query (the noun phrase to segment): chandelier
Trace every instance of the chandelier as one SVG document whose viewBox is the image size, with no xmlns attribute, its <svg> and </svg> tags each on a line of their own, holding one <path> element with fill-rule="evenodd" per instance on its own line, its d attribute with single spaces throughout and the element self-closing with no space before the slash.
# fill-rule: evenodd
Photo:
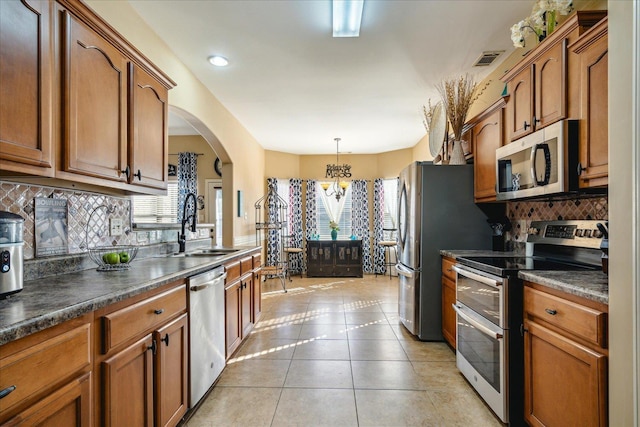
<svg viewBox="0 0 640 427">
<path fill-rule="evenodd" d="M 336 165 L 327 165 L 327 168 L 325 177 L 335 178 L 335 182 L 331 183 L 325 182 L 321 184 L 321 186 L 327 196 L 334 196 L 338 202 L 345 194 L 349 184 L 345 180 L 340 181 L 340 178 L 348 177 L 352 176 L 350 170 L 351 166 L 346 164 L 341 165 L 339 162 L 339 142 L 342 138 L 333 138 L 336 142 Z"/>
</svg>

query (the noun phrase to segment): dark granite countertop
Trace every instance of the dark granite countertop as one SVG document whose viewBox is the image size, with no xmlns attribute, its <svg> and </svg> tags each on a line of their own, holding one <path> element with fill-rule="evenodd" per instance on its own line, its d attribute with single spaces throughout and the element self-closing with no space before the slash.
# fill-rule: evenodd
<svg viewBox="0 0 640 427">
<path fill-rule="evenodd" d="M 505 257 L 522 255 L 521 254 L 514 252 L 495 251 L 489 250 L 453 250 L 443 249 L 439 251 L 441 255 L 449 257 L 456 259 L 460 257 L 468 256 L 485 257 L 505 256 Z"/>
<path fill-rule="evenodd" d="M 240 257 L 256 249 L 256 247 L 245 247 L 225 256 L 207 256 L 175 257 L 167 256 L 146 258 L 133 261 L 129 270 L 105 272 L 99 272 L 94 269 L 65 274 L 25 282 L 22 291 L 4 300 L 0 300 L 0 345 L 4 344 L 117 302 L 159 287 L 170 282 L 192 276 L 220 265 L 234 258 Z"/>
<path fill-rule="evenodd" d="M 601 271 L 520 271 L 518 275 L 520 278 L 571 294 L 602 303 L 608 304 L 608 276 Z"/>
</svg>

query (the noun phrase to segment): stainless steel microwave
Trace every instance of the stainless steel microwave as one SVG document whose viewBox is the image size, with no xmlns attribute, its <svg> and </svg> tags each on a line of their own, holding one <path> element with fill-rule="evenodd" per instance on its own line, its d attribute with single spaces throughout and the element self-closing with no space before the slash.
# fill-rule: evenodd
<svg viewBox="0 0 640 427">
<path fill-rule="evenodd" d="M 497 149 L 496 156 L 497 200 L 508 200 L 541 196 L 547 196 L 562 193 L 578 191 L 578 176 L 576 172 L 578 161 L 578 134 L 579 128 L 577 120 L 565 120 L 553 124 Z"/>
</svg>

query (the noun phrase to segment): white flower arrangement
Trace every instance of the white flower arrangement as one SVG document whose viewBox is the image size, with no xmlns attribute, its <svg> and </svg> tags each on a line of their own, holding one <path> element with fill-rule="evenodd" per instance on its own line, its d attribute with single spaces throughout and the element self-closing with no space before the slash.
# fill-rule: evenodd
<svg viewBox="0 0 640 427">
<path fill-rule="evenodd" d="M 555 28 L 557 14 L 566 15 L 570 13 L 573 9 L 573 5 L 571 0 L 537 0 L 534 4 L 531 15 L 511 27 L 511 38 L 515 47 L 524 47 L 526 35 L 534 32 L 539 39 L 544 35 L 550 34 Z"/>
</svg>

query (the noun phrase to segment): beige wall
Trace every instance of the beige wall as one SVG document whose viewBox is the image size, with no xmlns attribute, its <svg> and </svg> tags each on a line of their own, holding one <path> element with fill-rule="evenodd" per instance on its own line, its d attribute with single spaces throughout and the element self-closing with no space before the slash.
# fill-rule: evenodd
<svg viewBox="0 0 640 427">
<path fill-rule="evenodd" d="M 266 150 L 265 155 L 265 178 L 270 177 L 312 179 L 321 180 L 325 179 L 327 165 L 336 163 L 336 155 L 298 155 Z M 403 168 L 413 161 L 413 149 L 405 149 L 376 154 L 369 154 L 361 155 L 351 154 L 339 155 L 339 163 L 351 165 L 352 177 L 347 179 L 348 181 L 358 179 L 372 180 L 378 178 L 395 178 Z"/>
<path fill-rule="evenodd" d="M 197 185 L 198 191 L 198 195 L 206 195 L 205 179 L 220 179 L 214 169 L 214 163 L 217 156 L 208 143 L 202 136 L 196 135 L 190 136 L 171 136 L 169 139 L 169 163 L 177 166 L 178 162 L 178 156 L 170 154 L 176 154 L 180 152 L 192 152 L 200 154 L 197 159 L 197 175 L 198 181 Z"/>
<path fill-rule="evenodd" d="M 265 152 L 265 179 L 268 177 L 291 178 L 300 178 L 300 155 L 267 150 Z"/>
<path fill-rule="evenodd" d="M 185 66 L 168 47 L 147 25 L 139 16 L 128 2 L 113 0 L 87 0 L 87 4 L 92 8 L 178 84 L 169 93 L 169 105 L 178 109 L 171 111 L 184 111 L 201 123 L 201 127 L 210 132 L 200 132 L 223 161 L 225 181 L 223 185 L 224 209 L 224 218 L 233 218 L 233 222 L 225 221 L 224 230 L 224 245 L 242 244 L 254 235 L 252 225 L 254 221 L 236 217 L 236 190 L 243 190 L 246 201 L 255 200 L 263 194 L 264 168 L 264 150 L 242 125 L 196 77 Z"/>
</svg>

